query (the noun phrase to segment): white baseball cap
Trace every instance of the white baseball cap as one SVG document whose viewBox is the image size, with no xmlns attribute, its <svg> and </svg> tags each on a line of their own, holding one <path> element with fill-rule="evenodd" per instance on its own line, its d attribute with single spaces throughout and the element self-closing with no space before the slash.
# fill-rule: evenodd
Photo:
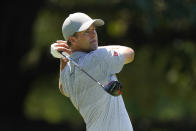
<svg viewBox="0 0 196 131">
<path fill-rule="evenodd" d="M 93 19 L 91 18 L 87 15 L 83 13 L 78 12 L 76 13 L 70 14 L 69 17 L 66 18 L 63 24 L 62 28 L 62 32 L 65 40 L 67 41 L 69 37 L 73 35 L 75 32 L 79 32 L 87 30 L 93 23 L 96 26 L 100 26 L 104 25 L 104 21 L 100 19 Z"/>
</svg>

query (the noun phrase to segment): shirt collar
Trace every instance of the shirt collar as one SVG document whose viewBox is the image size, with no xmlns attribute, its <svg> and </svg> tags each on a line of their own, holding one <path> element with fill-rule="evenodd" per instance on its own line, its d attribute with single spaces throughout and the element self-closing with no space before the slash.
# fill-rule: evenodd
<svg viewBox="0 0 196 131">
<path fill-rule="evenodd" d="M 69 56 L 73 59 L 78 59 L 83 56 L 87 54 L 87 52 L 75 51 L 76 52 L 71 52 L 73 53 Z"/>
</svg>

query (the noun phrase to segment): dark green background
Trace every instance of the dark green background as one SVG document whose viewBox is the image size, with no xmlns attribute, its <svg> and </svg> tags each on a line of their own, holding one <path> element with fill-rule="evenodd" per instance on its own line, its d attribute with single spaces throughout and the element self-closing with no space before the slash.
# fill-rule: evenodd
<svg viewBox="0 0 196 131">
<path fill-rule="evenodd" d="M 100 18 L 105 21 L 105 25 L 97 29 L 99 40 L 99 45 L 122 45 L 132 47 L 135 51 L 135 59 L 133 63 L 126 65 L 118 76 L 124 87 L 123 95 L 124 101 L 135 131 L 191 131 L 196 130 L 196 36 L 196 1 L 192 0 L 112 0 L 108 1 L 102 0 L 28 0 L 9 1 L 4 0 L 0 6 L 1 17 L 0 40 L 1 45 L 0 58 L 1 62 L 0 66 L 1 76 L 1 113 L 0 117 L 2 130 L 9 131 L 20 130 L 24 130 L 28 131 L 32 130 L 63 131 L 85 131 L 85 124 L 80 115 L 73 106 L 68 98 L 61 95 L 58 89 L 59 65 L 59 60 L 52 57 L 50 53 L 50 45 L 57 40 L 63 39 L 61 31 L 61 27 L 64 20 L 70 13 L 79 12 L 83 12 L 94 18 Z"/>
</svg>

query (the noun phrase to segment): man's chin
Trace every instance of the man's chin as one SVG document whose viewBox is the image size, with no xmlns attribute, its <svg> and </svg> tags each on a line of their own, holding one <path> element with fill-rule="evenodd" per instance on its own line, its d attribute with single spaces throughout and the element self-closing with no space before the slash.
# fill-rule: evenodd
<svg viewBox="0 0 196 131">
<path fill-rule="evenodd" d="M 93 43 L 91 47 L 92 50 L 96 50 L 98 47 L 97 43 Z"/>
<path fill-rule="evenodd" d="M 94 50 L 98 49 L 98 46 L 96 46 L 91 49 Z"/>
<path fill-rule="evenodd" d="M 99 48 L 96 46 L 97 47 L 92 47 L 87 50 L 86 51 L 86 52 L 90 52 L 95 50 Z"/>
<path fill-rule="evenodd" d="M 92 48 L 87 52 L 95 51 L 97 48 Z"/>
</svg>

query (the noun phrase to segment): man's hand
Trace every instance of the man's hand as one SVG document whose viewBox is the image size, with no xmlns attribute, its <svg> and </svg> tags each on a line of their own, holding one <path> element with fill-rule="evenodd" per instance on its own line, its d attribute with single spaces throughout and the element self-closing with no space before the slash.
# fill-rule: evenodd
<svg viewBox="0 0 196 131">
<path fill-rule="evenodd" d="M 51 44 L 51 53 L 53 57 L 57 58 L 61 58 L 66 59 L 57 51 L 62 51 L 70 55 L 71 54 L 71 50 L 70 50 L 69 46 L 68 46 L 66 41 L 58 40 L 57 39 L 56 43 Z"/>
</svg>

